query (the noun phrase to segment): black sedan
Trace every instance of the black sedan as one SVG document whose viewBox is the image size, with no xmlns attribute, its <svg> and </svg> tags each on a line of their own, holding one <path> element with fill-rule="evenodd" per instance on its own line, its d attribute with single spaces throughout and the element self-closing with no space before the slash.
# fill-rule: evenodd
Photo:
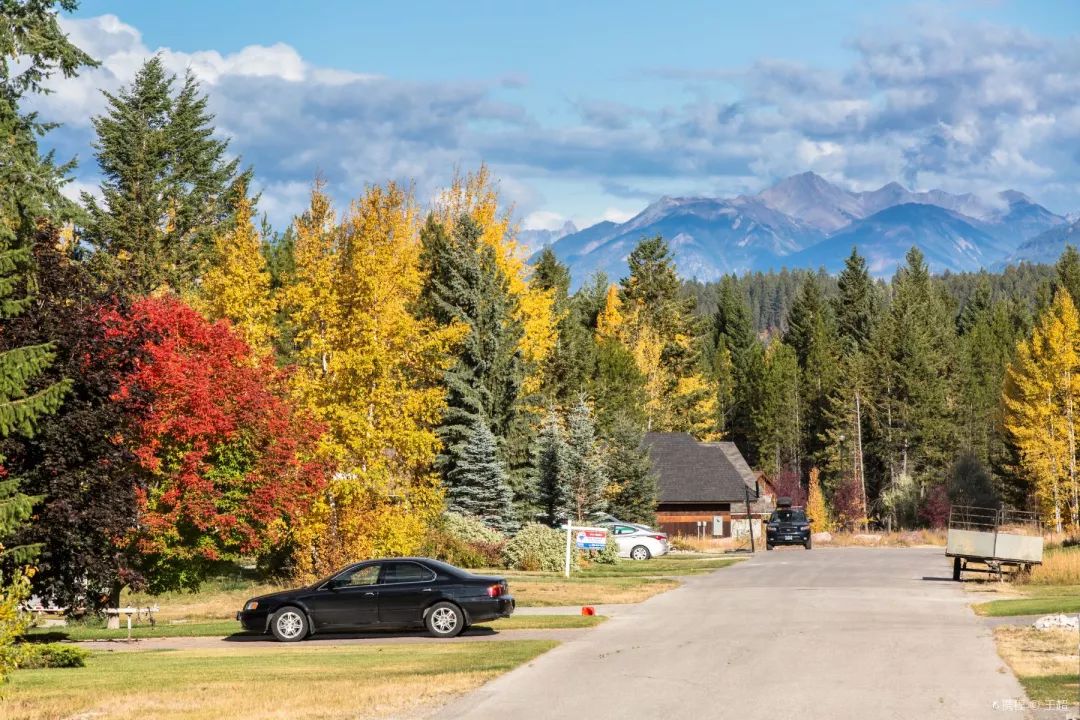
<svg viewBox="0 0 1080 720">
<path fill-rule="evenodd" d="M 361 562 L 348 566 L 311 586 L 257 597 L 249 600 L 237 615 L 245 630 L 261 633 L 272 633 L 278 640 L 288 642 L 301 640 L 314 633 L 332 633 L 374 629 L 400 629 L 425 627 L 432 635 L 442 638 L 455 637 L 472 624 L 510 616 L 516 607 L 504 578 L 476 575 L 440 561 L 424 558 L 395 558 Z"/>
</svg>

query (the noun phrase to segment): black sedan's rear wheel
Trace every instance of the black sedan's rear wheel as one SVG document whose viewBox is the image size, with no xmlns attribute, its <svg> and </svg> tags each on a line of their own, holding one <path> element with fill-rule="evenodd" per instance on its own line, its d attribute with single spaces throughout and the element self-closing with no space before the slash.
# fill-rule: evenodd
<svg viewBox="0 0 1080 720">
<path fill-rule="evenodd" d="M 305 613 L 297 607 L 287 606 L 275 613 L 270 623 L 272 632 L 277 640 L 284 642 L 296 642 L 304 639 L 308 633 L 308 623 Z"/>
<path fill-rule="evenodd" d="M 451 638 L 457 636 L 465 629 L 466 623 L 463 611 L 456 605 L 449 602 L 439 602 L 430 608 L 424 620 L 429 633 L 438 638 Z"/>
</svg>

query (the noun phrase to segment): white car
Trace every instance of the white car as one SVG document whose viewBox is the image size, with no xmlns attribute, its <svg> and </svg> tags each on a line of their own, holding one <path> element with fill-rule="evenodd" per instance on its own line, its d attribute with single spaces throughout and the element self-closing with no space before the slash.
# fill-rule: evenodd
<svg viewBox="0 0 1080 720">
<path fill-rule="evenodd" d="M 638 560 L 645 560 L 667 554 L 669 550 L 668 535 L 643 525 L 618 521 L 600 522 L 601 527 L 606 527 L 615 539 L 619 549 L 619 556 Z"/>
</svg>

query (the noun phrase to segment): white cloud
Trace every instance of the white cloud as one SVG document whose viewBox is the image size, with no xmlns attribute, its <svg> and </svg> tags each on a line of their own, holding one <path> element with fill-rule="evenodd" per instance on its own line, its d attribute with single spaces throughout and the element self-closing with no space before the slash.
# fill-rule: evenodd
<svg viewBox="0 0 1080 720">
<path fill-rule="evenodd" d="M 278 225 L 302 208 L 312 178 L 320 172 L 340 200 L 358 194 L 366 184 L 387 180 L 414 181 L 419 199 L 432 199 L 457 169 L 468 170 L 487 160 L 507 202 L 529 227 L 551 227 L 568 212 L 581 227 L 601 219 L 624 220 L 636 213 L 649 194 L 679 193 L 684 188 L 737 188 L 751 192 L 779 177 L 811 169 L 860 190 L 897 179 L 918 190 L 932 187 L 987 192 L 1013 186 L 1060 211 L 1080 207 L 1080 57 L 1074 39 L 1056 40 L 1012 28 L 962 22 L 943 14 L 865 31 L 851 42 L 852 59 L 847 67 L 823 69 L 786 59 L 763 59 L 747 67 L 664 69 L 638 73 L 651 82 L 687 83 L 686 102 L 659 107 L 594 97 L 566 100 L 572 120 L 555 123 L 502 99 L 507 88 L 527 88 L 527 80 L 514 77 L 422 83 L 313 65 L 288 44 L 254 45 L 229 54 L 210 49 L 189 52 L 147 47 L 139 31 L 112 15 L 62 22 L 74 41 L 103 63 L 77 78 L 52 82 L 56 93 L 36 101 L 43 118 L 67 124 L 49 137 L 61 153 L 78 153 L 84 160 L 79 182 L 93 186 L 90 118 L 105 108 L 99 89 L 114 91 L 129 82 L 147 57 L 158 52 L 172 72 L 193 71 L 204 83 L 219 132 L 230 139 L 230 149 L 252 165 L 264 190 L 263 207 Z M 608 207 L 598 216 L 550 205 L 545 199 L 560 182 L 567 188 L 593 183 L 601 203 L 634 203 L 634 209 Z"/>
</svg>

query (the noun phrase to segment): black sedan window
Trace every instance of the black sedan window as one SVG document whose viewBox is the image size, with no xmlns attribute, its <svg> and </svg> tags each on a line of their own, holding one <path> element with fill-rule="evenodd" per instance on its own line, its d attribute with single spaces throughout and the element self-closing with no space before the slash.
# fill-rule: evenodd
<svg viewBox="0 0 1080 720">
<path fill-rule="evenodd" d="M 408 562 L 393 562 L 384 564 L 384 573 L 382 579 L 382 583 L 394 583 L 417 582 L 429 581 L 435 579 L 435 573 L 428 569 L 416 563 Z"/>
<path fill-rule="evenodd" d="M 365 586 L 377 584 L 379 576 L 379 565 L 368 565 L 359 567 L 341 574 L 334 579 L 332 585 L 337 588 Z"/>
</svg>

